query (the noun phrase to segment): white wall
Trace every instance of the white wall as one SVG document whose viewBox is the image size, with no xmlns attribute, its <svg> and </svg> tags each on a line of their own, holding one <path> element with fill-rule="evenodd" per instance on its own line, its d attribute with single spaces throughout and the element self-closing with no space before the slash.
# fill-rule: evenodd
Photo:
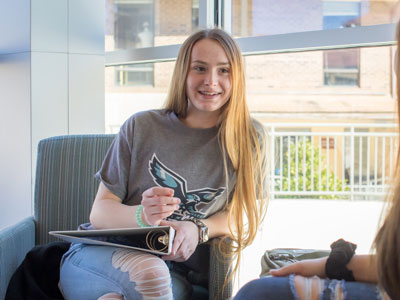
<svg viewBox="0 0 400 300">
<path fill-rule="evenodd" d="M 14 223 L 33 213 L 32 200 L 37 142 L 44 138 L 57 135 L 89 133 L 104 133 L 104 1 L 100 0 L 1 0 L 0 5 L 0 183 L 0 228 Z"/>
<path fill-rule="evenodd" d="M 0 227 L 17 219 L 18 216 L 28 216 L 31 212 L 31 144 L 30 89 L 30 56 L 28 52 L 14 54 L 0 55 L 0 154 Z"/>
</svg>

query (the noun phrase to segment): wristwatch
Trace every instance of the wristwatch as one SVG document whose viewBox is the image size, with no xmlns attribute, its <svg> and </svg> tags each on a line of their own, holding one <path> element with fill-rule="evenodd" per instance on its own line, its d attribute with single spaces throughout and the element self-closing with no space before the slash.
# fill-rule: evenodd
<svg viewBox="0 0 400 300">
<path fill-rule="evenodd" d="M 203 223 L 203 222 L 196 218 L 190 218 L 186 220 L 193 222 L 198 228 L 199 230 L 199 244 L 201 244 L 207 242 L 209 239 L 208 230 L 208 226 Z"/>
</svg>

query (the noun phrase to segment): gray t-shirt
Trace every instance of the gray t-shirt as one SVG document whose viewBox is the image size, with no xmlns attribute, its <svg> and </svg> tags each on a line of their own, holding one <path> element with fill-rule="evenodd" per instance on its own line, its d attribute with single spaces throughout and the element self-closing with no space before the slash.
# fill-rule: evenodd
<svg viewBox="0 0 400 300">
<path fill-rule="evenodd" d="M 173 188 L 175 197 L 181 198 L 180 208 L 170 218 L 178 220 L 184 219 L 189 216 L 197 218 L 206 218 L 223 209 L 234 188 L 235 176 L 233 168 L 228 158 L 229 185 L 227 191 L 223 159 L 218 140 L 218 127 L 203 129 L 189 128 L 180 121 L 174 113 L 163 110 L 152 110 L 138 113 L 130 117 L 123 125 L 107 153 L 101 168 L 96 176 L 110 191 L 121 199 L 124 204 L 131 205 L 137 205 L 141 203 L 143 191 L 155 186 Z"/>
</svg>

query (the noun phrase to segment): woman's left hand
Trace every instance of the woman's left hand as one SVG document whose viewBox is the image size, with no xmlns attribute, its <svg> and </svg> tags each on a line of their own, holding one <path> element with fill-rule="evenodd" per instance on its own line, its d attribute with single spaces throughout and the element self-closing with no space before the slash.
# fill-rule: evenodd
<svg viewBox="0 0 400 300">
<path fill-rule="evenodd" d="M 166 255 L 162 257 L 165 260 L 171 260 L 181 262 L 188 260 L 191 255 L 193 254 L 196 249 L 199 242 L 199 231 L 197 226 L 193 222 L 187 221 L 168 221 L 162 220 L 159 226 L 172 226 L 175 230 L 175 236 L 170 255 Z"/>
<path fill-rule="evenodd" d="M 315 275 L 321 278 L 325 278 L 325 265 L 328 257 L 322 257 L 324 258 L 310 259 L 296 262 L 283 267 L 278 269 L 274 269 L 270 270 L 270 274 L 277 277 L 286 276 L 292 274 L 301 275 L 305 277 L 310 277 Z"/>
</svg>

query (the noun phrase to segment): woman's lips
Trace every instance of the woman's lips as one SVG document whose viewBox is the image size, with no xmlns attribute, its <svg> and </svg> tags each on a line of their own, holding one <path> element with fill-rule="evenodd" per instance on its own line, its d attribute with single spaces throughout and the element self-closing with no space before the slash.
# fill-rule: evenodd
<svg viewBox="0 0 400 300">
<path fill-rule="evenodd" d="M 199 91 L 200 94 L 206 96 L 215 96 L 220 94 L 222 93 L 211 91 Z"/>
</svg>

